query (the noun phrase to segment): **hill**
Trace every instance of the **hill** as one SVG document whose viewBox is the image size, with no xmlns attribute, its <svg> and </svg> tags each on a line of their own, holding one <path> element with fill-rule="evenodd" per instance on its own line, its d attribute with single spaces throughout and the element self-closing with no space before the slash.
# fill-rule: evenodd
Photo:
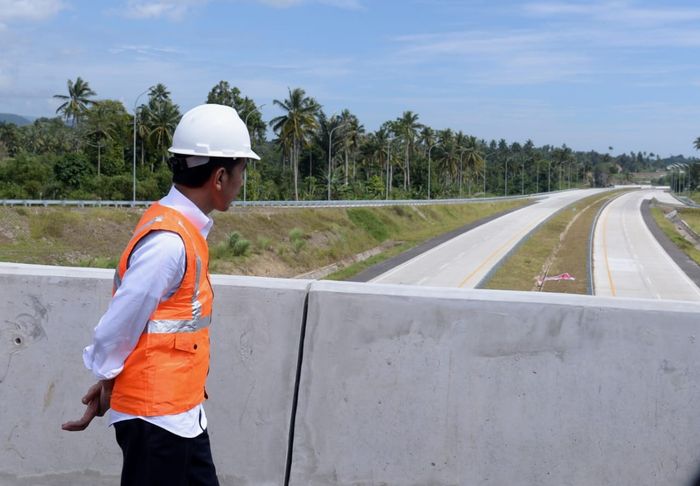
<svg viewBox="0 0 700 486">
<path fill-rule="evenodd" d="M 25 117 L 19 115 L 7 113 L 0 113 L 0 123 L 12 123 L 19 126 L 30 125 L 32 122 L 31 120 Z"/>
</svg>

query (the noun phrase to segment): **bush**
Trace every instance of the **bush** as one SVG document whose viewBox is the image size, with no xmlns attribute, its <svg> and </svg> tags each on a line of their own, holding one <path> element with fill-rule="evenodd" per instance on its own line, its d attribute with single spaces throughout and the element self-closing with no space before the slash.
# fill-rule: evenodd
<svg viewBox="0 0 700 486">
<path fill-rule="evenodd" d="M 304 247 L 306 242 L 304 238 L 303 230 L 299 228 L 294 228 L 289 232 L 289 236 L 294 252 L 297 253 Z"/>
<path fill-rule="evenodd" d="M 232 249 L 233 255 L 236 256 L 245 256 L 250 246 L 250 241 L 242 238 L 236 241 Z"/>
<path fill-rule="evenodd" d="M 229 248 L 233 249 L 238 241 L 241 239 L 241 235 L 239 232 L 235 231 L 231 232 L 228 236 L 228 244 Z"/>
</svg>

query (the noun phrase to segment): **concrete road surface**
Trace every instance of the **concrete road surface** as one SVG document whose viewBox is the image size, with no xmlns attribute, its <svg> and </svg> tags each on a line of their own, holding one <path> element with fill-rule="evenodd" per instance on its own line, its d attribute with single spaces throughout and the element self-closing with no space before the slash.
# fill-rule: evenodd
<svg viewBox="0 0 700 486">
<path fill-rule="evenodd" d="M 544 197 L 535 204 L 513 212 L 476 228 L 444 243 L 396 267 L 371 281 L 377 283 L 407 284 L 428 286 L 474 288 L 503 257 L 523 238 L 539 224 L 547 219 L 557 211 L 578 200 L 605 191 L 601 189 L 587 189 L 561 192 Z"/>
<path fill-rule="evenodd" d="M 654 198 L 663 202 L 678 202 L 670 196 L 657 190 L 642 190 L 621 196 L 609 204 L 601 214 L 595 230 L 594 241 L 594 283 L 595 295 L 692 301 L 700 301 L 700 290 L 668 255 L 650 232 L 643 220 L 641 212 L 641 204 L 644 199 Z"/>
</svg>

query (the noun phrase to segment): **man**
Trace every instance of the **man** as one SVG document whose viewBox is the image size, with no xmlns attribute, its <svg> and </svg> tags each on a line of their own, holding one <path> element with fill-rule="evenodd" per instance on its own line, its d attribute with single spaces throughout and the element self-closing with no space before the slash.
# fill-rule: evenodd
<svg viewBox="0 0 700 486">
<path fill-rule="evenodd" d="M 114 425 L 117 441 L 123 452 L 122 486 L 157 485 L 218 485 L 210 448 L 206 416 L 202 404 L 206 396 L 204 385 L 209 368 L 209 332 L 213 295 L 209 279 L 207 235 L 214 221 L 207 215 L 213 210 L 226 211 L 241 189 L 247 158 L 260 159 L 251 149 L 249 133 L 234 109 L 227 106 L 208 104 L 196 107 L 184 115 L 174 134 L 170 162 L 174 184 L 169 193 L 145 212 L 121 257 L 115 276 L 114 294 L 108 309 L 94 330 L 93 344 L 84 349 L 83 362 L 100 381 L 89 389 L 82 401 L 87 407 L 82 419 L 64 424 L 62 428 L 69 431 L 84 430 L 95 416 L 102 416 L 111 406 L 110 425 Z"/>
</svg>

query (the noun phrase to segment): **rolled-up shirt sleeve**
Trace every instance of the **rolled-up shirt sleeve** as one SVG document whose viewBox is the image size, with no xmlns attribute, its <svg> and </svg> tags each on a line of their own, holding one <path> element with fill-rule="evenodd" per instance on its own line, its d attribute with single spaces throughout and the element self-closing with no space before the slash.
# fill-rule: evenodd
<svg viewBox="0 0 700 486">
<path fill-rule="evenodd" d="M 93 343 L 83 350 L 83 360 L 86 367 L 99 379 L 111 379 L 117 376 L 122 370 L 126 359 L 135 347 L 150 317 L 161 301 L 167 299 L 177 291 L 184 275 L 186 258 L 184 244 L 177 234 L 165 231 L 155 231 L 143 237 L 132 252 L 128 268 L 122 279 L 121 284 L 114 295 L 106 312 L 102 317 L 94 330 Z"/>
</svg>

